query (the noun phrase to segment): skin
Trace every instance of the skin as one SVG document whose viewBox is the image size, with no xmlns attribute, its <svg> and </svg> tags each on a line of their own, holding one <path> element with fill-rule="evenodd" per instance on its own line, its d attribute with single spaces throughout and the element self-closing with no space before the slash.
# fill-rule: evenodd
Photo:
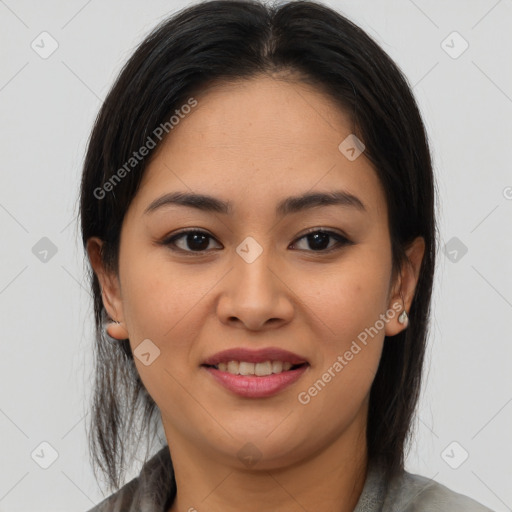
<svg viewBox="0 0 512 512">
<path fill-rule="evenodd" d="M 375 170 L 364 154 L 350 162 L 337 147 L 352 132 L 350 120 L 330 98 L 311 86 L 266 75 L 243 81 L 219 84 L 196 96 L 199 105 L 179 123 L 155 153 L 122 225 L 118 275 L 105 271 L 100 258 L 101 239 L 91 238 L 86 249 L 101 284 L 104 304 L 111 318 L 121 323 L 108 325 L 108 334 L 117 339 L 129 338 L 133 350 L 148 337 L 161 352 L 149 366 L 134 358 L 143 383 L 159 407 L 174 466 L 178 492 L 170 512 L 201 511 L 259 511 L 264 502 L 266 509 L 282 512 L 303 511 L 352 512 L 360 496 L 367 473 L 366 428 L 369 393 L 379 362 L 385 335 L 392 336 L 407 328 L 396 320 L 403 309 L 409 311 L 424 251 L 424 240 L 418 237 L 407 251 L 409 262 L 401 269 L 401 278 L 393 279 L 386 199 Z M 288 388 L 269 398 L 242 398 L 221 387 L 200 365 L 208 355 L 233 347 L 260 348 L 273 346 L 301 354 L 311 365 L 302 377 Z M 367 211 L 336 205 L 318 207 L 277 218 L 275 206 L 283 198 L 314 191 L 341 190 L 349 191 L 362 201 Z M 396 314 L 306 406 L 298 402 L 297 395 L 311 387 L 363 331 L 394 306 Z M 209 194 L 232 203 L 234 214 L 204 212 L 188 207 L 169 205 L 144 215 L 149 203 L 167 192 L 179 191 Z M 353 243 L 329 252 L 317 250 L 314 240 L 303 238 L 308 228 L 323 228 L 345 236 Z M 189 226 L 205 231 L 213 238 L 200 239 L 204 246 L 184 237 L 175 242 L 182 253 L 157 242 Z M 256 239 L 264 252 L 249 264 L 235 250 L 248 235 Z M 254 444 L 261 458 L 250 468 L 236 454 L 248 443 Z M 338 247 L 336 239 L 330 237 L 322 247 Z M 192 250 L 199 245 L 205 249 L 202 253 Z"/>
</svg>

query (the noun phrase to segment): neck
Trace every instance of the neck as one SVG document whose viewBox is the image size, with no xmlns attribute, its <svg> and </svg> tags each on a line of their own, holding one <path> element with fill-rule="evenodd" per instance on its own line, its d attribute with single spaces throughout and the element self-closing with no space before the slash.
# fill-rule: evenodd
<svg viewBox="0 0 512 512">
<path fill-rule="evenodd" d="M 344 434 L 315 452 L 310 458 L 277 468 L 267 469 L 259 462 L 251 469 L 242 469 L 226 463 L 219 458 L 200 449 L 175 436 L 168 440 L 175 471 L 177 494 L 173 504 L 168 512 L 211 512 L 215 511 L 232 512 L 243 510 L 249 512 L 260 512 L 264 503 L 266 509 L 278 512 L 303 512 L 307 510 L 320 510 L 324 512 L 353 512 L 365 483 L 367 472 L 367 456 L 365 435 L 361 435 L 360 425 L 353 424 Z"/>
</svg>

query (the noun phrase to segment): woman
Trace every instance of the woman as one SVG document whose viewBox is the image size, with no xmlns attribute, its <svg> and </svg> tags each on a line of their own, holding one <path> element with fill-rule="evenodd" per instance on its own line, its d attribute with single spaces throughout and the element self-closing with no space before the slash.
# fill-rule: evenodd
<svg viewBox="0 0 512 512">
<path fill-rule="evenodd" d="M 273 8 L 256 2 L 222 0 L 201 3 L 185 9 L 157 27 L 132 55 L 105 101 L 93 129 L 84 166 L 81 193 L 82 238 L 92 267 L 91 277 L 97 333 L 97 373 L 90 438 L 94 462 L 103 470 L 115 492 L 92 511 L 323 511 L 327 512 L 416 510 L 481 511 L 490 509 L 433 481 L 404 471 L 404 454 L 419 393 L 429 317 L 436 248 L 435 189 L 427 137 L 415 100 L 397 65 L 362 30 L 331 9 L 313 2 L 291 2 Z M 161 422 L 167 442 L 143 467 L 140 476 L 119 489 L 134 434 L 140 435 L 134 417 L 142 407 L 144 428 Z"/>
</svg>

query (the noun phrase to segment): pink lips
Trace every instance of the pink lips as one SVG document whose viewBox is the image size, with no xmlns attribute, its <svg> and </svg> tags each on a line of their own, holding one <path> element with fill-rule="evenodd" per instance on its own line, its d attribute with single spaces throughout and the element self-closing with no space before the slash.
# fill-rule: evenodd
<svg viewBox="0 0 512 512">
<path fill-rule="evenodd" d="M 202 366 L 219 384 L 237 395 L 248 398 L 260 398 L 269 397 L 281 391 L 298 380 L 309 366 L 305 358 L 291 352 L 276 348 L 271 348 L 256 350 L 251 350 L 240 348 L 224 350 L 206 359 Z M 257 363 L 268 361 L 277 361 L 288 362 L 294 365 L 300 364 L 303 366 L 267 376 L 250 376 L 236 375 L 212 367 L 222 362 L 226 363 L 230 361 L 241 361 Z"/>
</svg>

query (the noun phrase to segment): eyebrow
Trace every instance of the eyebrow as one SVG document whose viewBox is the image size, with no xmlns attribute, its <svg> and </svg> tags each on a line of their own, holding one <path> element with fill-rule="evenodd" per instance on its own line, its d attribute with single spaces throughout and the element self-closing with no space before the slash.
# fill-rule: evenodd
<svg viewBox="0 0 512 512">
<path fill-rule="evenodd" d="M 279 202 L 276 208 L 276 215 L 282 217 L 289 214 L 295 213 L 317 207 L 321 207 L 335 205 L 346 207 L 350 207 L 362 212 L 366 212 L 366 209 L 362 201 L 356 196 L 346 191 L 340 190 L 328 192 L 320 192 L 306 193 L 302 195 L 289 197 Z M 164 195 L 151 202 L 149 206 L 145 209 L 144 214 L 150 213 L 165 206 L 172 205 L 176 205 L 195 208 L 202 211 L 226 214 L 231 214 L 233 209 L 230 201 L 224 201 L 212 196 L 202 194 L 183 192 L 172 192 Z"/>
</svg>

